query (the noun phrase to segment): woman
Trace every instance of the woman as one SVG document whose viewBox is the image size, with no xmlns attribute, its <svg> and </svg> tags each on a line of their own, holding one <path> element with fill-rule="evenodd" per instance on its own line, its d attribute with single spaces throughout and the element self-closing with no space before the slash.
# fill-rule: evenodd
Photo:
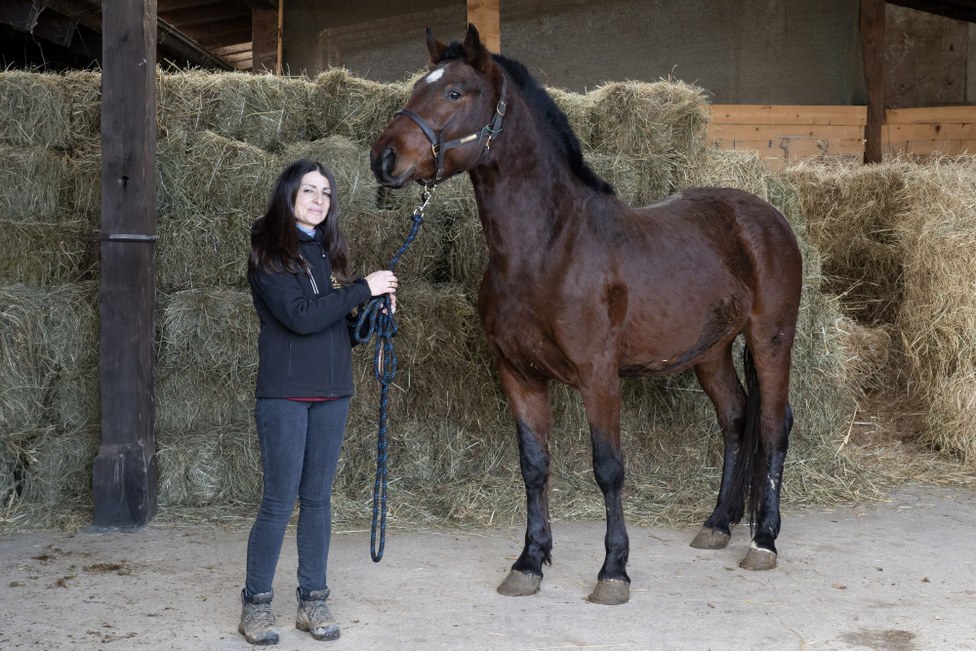
<svg viewBox="0 0 976 651">
<path fill-rule="evenodd" d="M 397 280 L 391 271 L 379 270 L 363 278 L 355 278 L 351 271 L 346 242 L 338 223 L 335 181 L 332 172 L 320 163 L 300 159 L 284 169 L 277 181 L 264 216 L 255 222 L 252 231 L 248 276 L 253 301 L 260 320 L 259 353 L 255 414 L 264 474 L 262 503 L 248 539 L 246 577 L 239 630 L 251 644 L 276 644 L 279 638 L 272 607 L 272 583 L 286 528 L 298 499 L 300 509 L 297 528 L 298 574 L 296 629 L 310 632 L 315 639 L 338 639 L 340 630 L 326 603 L 329 592 L 326 576 L 331 527 L 331 494 L 351 396 L 354 391 L 351 359 L 353 310 L 371 297 L 396 292 Z"/>
</svg>

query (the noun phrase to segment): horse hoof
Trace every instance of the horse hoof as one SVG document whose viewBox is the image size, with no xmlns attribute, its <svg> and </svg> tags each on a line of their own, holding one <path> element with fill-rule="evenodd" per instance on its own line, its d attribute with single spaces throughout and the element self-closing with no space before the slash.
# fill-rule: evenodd
<svg viewBox="0 0 976 651">
<path fill-rule="evenodd" d="M 752 546 L 749 550 L 747 554 L 739 564 L 741 568 L 749 570 L 770 570 L 775 568 L 777 564 L 777 554 L 771 551 Z"/>
<path fill-rule="evenodd" d="M 597 582 L 595 589 L 588 597 L 588 601 L 595 603 L 606 605 L 617 605 L 629 602 L 629 582 L 621 580 L 602 580 Z"/>
<path fill-rule="evenodd" d="M 533 594 L 539 591 L 542 579 L 542 577 L 537 575 L 520 572 L 515 570 L 511 570 L 507 577 L 497 588 L 497 593 L 507 596 L 525 596 Z"/>
<path fill-rule="evenodd" d="M 704 526 L 690 544 L 691 547 L 699 549 L 708 549 L 713 550 L 724 549 L 730 541 L 731 536 L 720 531 Z"/>
</svg>

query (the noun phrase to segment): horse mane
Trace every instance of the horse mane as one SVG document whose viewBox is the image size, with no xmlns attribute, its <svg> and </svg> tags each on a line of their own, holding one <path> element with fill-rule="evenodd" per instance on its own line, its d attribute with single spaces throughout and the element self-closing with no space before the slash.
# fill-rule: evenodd
<svg viewBox="0 0 976 651">
<path fill-rule="evenodd" d="M 539 122 L 543 129 L 546 138 L 566 159 L 571 171 L 586 185 L 598 193 L 615 194 L 613 186 L 596 174 L 583 158 L 582 147 L 565 114 L 524 65 L 519 62 L 496 53 L 491 53 L 492 59 L 501 66 L 518 88 L 523 98 L 530 109 L 542 118 Z M 465 54 L 461 43 L 454 41 L 447 46 L 440 59 L 442 61 L 454 59 L 465 60 Z"/>
</svg>

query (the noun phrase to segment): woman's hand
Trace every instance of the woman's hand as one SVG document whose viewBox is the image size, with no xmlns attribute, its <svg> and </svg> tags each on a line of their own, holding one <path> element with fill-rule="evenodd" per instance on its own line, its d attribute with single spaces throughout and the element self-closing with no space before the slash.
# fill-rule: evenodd
<svg viewBox="0 0 976 651">
<path fill-rule="evenodd" d="M 380 270 L 370 274 L 365 278 L 369 286 L 371 292 L 371 296 L 379 296 L 385 294 L 394 294 L 396 290 L 398 283 L 397 279 L 393 272 L 388 270 Z"/>
</svg>

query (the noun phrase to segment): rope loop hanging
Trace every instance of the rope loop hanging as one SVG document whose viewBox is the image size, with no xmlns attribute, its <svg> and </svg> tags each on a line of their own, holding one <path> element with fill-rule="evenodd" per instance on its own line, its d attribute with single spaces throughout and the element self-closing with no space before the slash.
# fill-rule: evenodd
<svg viewBox="0 0 976 651">
<path fill-rule="evenodd" d="M 375 334 L 374 353 L 374 376 L 380 384 L 380 398 L 377 443 L 377 463 L 373 494 L 373 510 L 370 541 L 370 554 L 374 562 L 380 562 L 385 548 L 386 522 L 388 510 L 388 459 L 387 428 L 389 387 L 395 377 L 397 364 L 393 341 L 397 329 L 390 293 L 371 298 L 360 312 L 354 330 L 356 342 L 366 344 Z M 415 239 L 423 222 L 423 216 L 434 189 L 434 185 L 425 185 L 421 198 L 421 202 L 414 211 L 411 218 L 413 222 L 404 242 L 391 260 L 388 270 L 393 271 L 401 258 Z M 379 539 L 377 548 L 377 531 L 379 531 Z"/>
</svg>

